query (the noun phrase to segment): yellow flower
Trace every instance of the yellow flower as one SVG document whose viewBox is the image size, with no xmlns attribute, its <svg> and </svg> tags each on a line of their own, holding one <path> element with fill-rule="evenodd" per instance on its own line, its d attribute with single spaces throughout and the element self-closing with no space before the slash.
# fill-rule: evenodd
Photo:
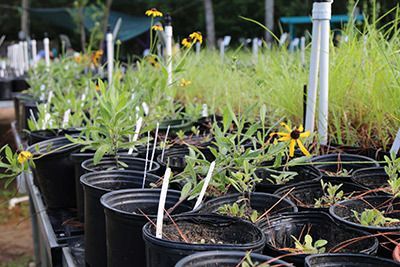
<svg viewBox="0 0 400 267">
<path fill-rule="evenodd" d="M 153 26 L 152 25 L 152 30 L 157 31 L 163 31 L 163 29 L 162 25 L 158 24 Z"/>
<path fill-rule="evenodd" d="M 80 63 L 82 62 L 82 58 L 81 54 L 76 55 L 74 57 L 74 61 L 79 64 Z"/>
<path fill-rule="evenodd" d="M 100 89 L 99 85 L 96 84 L 95 86 L 95 90 L 98 91 L 100 91 Z"/>
<path fill-rule="evenodd" d="M 154 55 L 149 55 L 150 56 L 146 56 L 145 60 L 146 59 L 153 67 L 158 68 L 160 67 L 160 64 L 158 60 L 158 57 Z"/>
<path fill-rule="evenodd" d="M 23 151 L 21 152 L 20 152 L 17 159 L 20 164 L 24 164 L 27 160 L 31 159 L 33 155 L 32 154 L 31 152 L 27 151 Z"/>
<path fill-rule="evenodd" d="M 191 38 L 190 37 L 188 38 L 184 38 L 181 43 L 184 47 L 189 48 L 193 45 Z"/>
<path fill-rule="evenodd" d="M 270 134 L 270 137 L 273 137 L 274 135 L 278 135 L 279 137 L 278 141 L 285 142 L 289 142 L 289 156 L 293 158 L 294 154 L 296 143 L 300 149 L 305 156 L 310 156 L 309 152 L 305 147 L 300 139 L 301 138 L 305 138 L 311 135 L 309 131 L 304 132 L 304 129 L 302 125 L 293 129 L 290 128 L 287 124 L 282 122 L 281 125 L 283 127 L 288 131 L 286 132 L 275 132 Z"/>
<path fill-rule="evenodd" d="M 146 11 L 145 14 L 145 15 L 150 17 L 150 16 L 154 18 L 155 17 L 162 17 L 163 15 L 163 13 L 159 11 L 155 8 L 151 8 L 151 9 Z"/>
<path fill-rule="evenodd" d="M 186 80 L 182 78 L 180 81 L 179 85 L 180 87 L 184 87 L 189 86 L 192 82 L 188 80 Z"/>
<path fill-rule="evenodd" d="M 189 35 L 190 39 L 194 42 L 192 43 L 199 42 L 201 45 L 203 41 L 203 38 L 201 32 L 193 32 L 193 33 Z"/>
<path fill-rule="evenodd" d="M 103 50 L 99 50 L 95 51 L 92 55 L 92 62 L 96 67 L 99 66 L 101 58 L 102 58 L 103 54 Z"/>
</svg>

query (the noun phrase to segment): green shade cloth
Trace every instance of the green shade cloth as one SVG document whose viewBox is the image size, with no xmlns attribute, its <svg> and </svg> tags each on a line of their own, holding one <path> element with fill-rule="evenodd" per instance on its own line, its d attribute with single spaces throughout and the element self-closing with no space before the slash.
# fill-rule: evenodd
<svg viewBox="0 0 400 267">
<path fill-rule="evenodd" d="M 126 41 L 136 37 L 149 30 L 151 22 L 151 18 L 143 16 L 142 17 L 134 16 L 119 12 L 114 11 L 110 11 L 109 20 L 109 24 L 112 30 L 120 17 L 122 20 L 121 27 L 118 36 L 114 39 L 118 39 L 122 41 Z M 77 27 L 73 18 L 77 13 L 77 9 L 69 8 L 31 8 L 29 10 L 32 18 L 48 22 L 51 25 L 66 29 L 73 30 Z M 97 22 L 93 20 L 93 16 L 95 13 L 95 8 L 84 8 L 84 25 L 89 32 Z M 101 20 L 101 15 L 99 19 Z"/>
</svg>

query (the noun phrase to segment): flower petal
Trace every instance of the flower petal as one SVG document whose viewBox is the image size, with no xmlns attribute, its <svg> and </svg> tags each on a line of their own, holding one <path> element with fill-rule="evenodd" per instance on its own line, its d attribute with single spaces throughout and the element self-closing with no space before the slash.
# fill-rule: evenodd
<svg viewBox="0 0 400 267">
<path fill-rule="evenodd" d="M 300 134 L 300 136 L 301 138 L 305 138 L 310 136 L 310 131 L 307 131 Z"/>
<path fill-rule="evenodd" d="M 297 144 L 302 152 L 305 156 L 309 156 L 311 155 L 309 151 L 307 150 L 301 141 L 301 140 L 298 139 L 297 142 Z"/>
<path fill-rule="evenodd" d="M 302 132 L 304 131 L 304 129 L 303 125 L 300 125 L 298 128 L 299 131 Z"/>
<path fill-rule="evenodd" d="M 295 146 L 296 142 L 293 138 L 290 142 L 289 149 L 289 156 L 292 157 L 294 156 Z"/>
<path fill-rule="evenodd" d="M 286 130 L 290 132 L 293 130 L 286 124 L 287 123 L 281 122 L 280 124 L 283 128 L 284 126 Z"/>
<path fill-rule="evenodd" d="M 280 141 L 282 142 L 291 140 L 290 136 L 285 136 L 281 137 L 277 140 Z"/>
</svg>

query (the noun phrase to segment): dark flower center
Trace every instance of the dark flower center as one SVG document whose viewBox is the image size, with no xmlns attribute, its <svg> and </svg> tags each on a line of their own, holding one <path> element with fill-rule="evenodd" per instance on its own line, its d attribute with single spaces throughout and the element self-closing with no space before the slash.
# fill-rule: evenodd
<svg viewBox="0 0 400 267">
<path fill-rule="evenodd" d="M 291 138 L 294 139 L 299 139 L 300 135 L 301 134 L 299 130 L 295 129 L 297 130 L 293 130 L 290 134 Z"/>
</svg>

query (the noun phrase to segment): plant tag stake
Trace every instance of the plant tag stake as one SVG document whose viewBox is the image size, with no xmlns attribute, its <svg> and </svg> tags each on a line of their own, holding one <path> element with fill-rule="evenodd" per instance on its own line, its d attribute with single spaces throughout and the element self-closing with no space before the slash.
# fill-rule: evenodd
<svg viewBox="0 0 400 267">
<path fill-rule="evenodd" d="M 69 121 L 69 117 L 70 115 L 71 109 L 67 109 L 69 110 L 65 111 L 63 118 L 62 128 L 65 129 L 67 126 Z"/>
<path fill-rule="evenodd" d="M 42 130 L 45 130 L 48 122 L 49 122 L 49 121 L 51 117 L 52 116 L 48 113 L 46 113 L 44 119 L 43 123 Z"/>
<path fill-rule="evenodd" d="M 202 117 L 208 117 L 208 108 L 207 104 L 203 104 L 202 107 Z"/>
<path fill-rule="evenodd" d="M 215 161 L 213 161 L 210 165 L 210 167 L 208 171 L 207 175 L 204 181 L 204 183 L 199 196 L 193 209 L 194 210 L 201 204 L 205 194 L 207 188 L 212 176 L 213 171 L 215 167 Z"/>
<path fill-rule="evenodd" d="M 392 146 L 390 150 L 390 153 L 395 153 L 397 156 L 398 151 L 399 153 L 400 145 L 400 128 L 399 131 L 397 133 L 396 137 Z"/>
<path fill-rule="evenodd" d="M 152 151 L 152 153 L 150 161 L 149 170 L 153 169 L 152 168 L 152 166 L 155 154 L 155 151 L 157 143 L 158 133 L 159 127 L 159 123 L 157 123 L 155 135 L 154 143 Z"/>
<path fill-rule="evenodd" d="M 148 132 L 147 146 L 146 151 L 145 163 L 144 174 L 142 186 L 143 189 L 144 187 L 146 178 L 147 170 L 147 166 L 148 160 L 149 150 L 150 136 L 150 132 Z"/>
<path fill-rule="evenodd" d="M 143 110 L 146 116 L 147 115 L 149 114 L 149 105 L 148 107 L 147 103 L 143 102 L 142 105 Z"/>
<path fill-rule="evenodd" d="M 170 128 L 170 125 L 168 125 L 165 138 L 164 143 L 164 145 L 162 151 L 161 158 L 161 162 L 163 162 L 165 150 L 167 142 L 167 140 Z"/>
<path fill-rule="evenodd" d="M 162 237 L 162 231 L 163 223 L 164 211 L 167 193 L 169 181 L 169 179 L 171 175 L 171 169 L 167 168 L 164 176 L 161 191 L 159 202 L 157 217 L 156 226 L 156 237 L 161 239 Z"/>
<path fill-rule="evenodd" d="M 133 142 L 136 142 L 138 139 L 141 127 L 142 127 L 143 118 L 141 116 L 137 121 L 135 129 L 135 133 L 133 138 Z M 133 147 L 129 149 L 128 153 L 130 156 L 133 152 Z"/>
</svg>

